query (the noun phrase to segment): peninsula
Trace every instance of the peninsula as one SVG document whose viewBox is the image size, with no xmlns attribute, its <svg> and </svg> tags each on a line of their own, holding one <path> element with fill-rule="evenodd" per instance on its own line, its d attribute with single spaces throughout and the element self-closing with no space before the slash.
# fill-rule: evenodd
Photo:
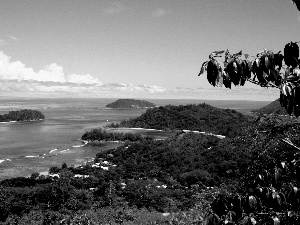
<svg viewBox="0 0 300 225">
<path fill-rule="evenodd" d="M 175 106 L 173 105 L 160 106 L 155 108 L 149 109 L 139 117 L 122 121 L 118 124 L 110 124 L 106 127 L 117 128 L 121 127 L 155 129 L 158 130 L 168 130 L 172 131 L 177 130 L 191 130 L 223 135 L 229 137 L 233 137 L 239 134 L 239 130 L 240 128 L 251 124 L 251 117 L 242 114 L 234 110 L 217 108 L 204 103 L 196 105 L 194 104 L 182 106 L 184 105 Z"/>
</svg>

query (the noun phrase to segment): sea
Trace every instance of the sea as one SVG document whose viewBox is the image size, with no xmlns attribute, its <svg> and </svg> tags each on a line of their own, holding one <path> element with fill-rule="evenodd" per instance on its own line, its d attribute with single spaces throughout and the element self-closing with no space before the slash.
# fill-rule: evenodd
<svg viewBox="0 0 300 225">
<path fill-rule="evenodd" d="M 37 172 L 42 173 L 48 171 L 50 167 L 56 166 L 60 167 L 64 162 L 69 166 L 78 166 L 92 160 L 99 152 L 120 146 L 122 144 L 117 142 L 105 143 L 89 144 L 81 140 L 83 134 L 91 129 L 104 127 L 108 124 L 113 123 L 118 123 L 123 120 L 138 117 L 148 109 L 110 109 L 104 106 L 118 99 L 100 98 L 87 99 L 85 98 L 61 98 L 57 99 L 49 98 L 19 98 L 17 99 L 0 99 L 0 115 L 5 114 L 12 110 L 31 109 L 39 110 L 44 114 L 46 119 L 41 121 L 0 123 L 0 180 L 15 177 L 25 177 Z M 260 108 L 270 103 L 266 101 L 228 101 L 192 99 L 143 99 L 151 102 L 159 106 L 169 105 L 181 105 L 206 103 L 219 108 L 227 108 L 236 110 L 246 114 L 251 114 L 251 110 Z M 129 130 L 124 131 L 129 132 L 139 133 L 161 139 L 171 136 L 169 132 L 141 129 Z"/>
</svg>

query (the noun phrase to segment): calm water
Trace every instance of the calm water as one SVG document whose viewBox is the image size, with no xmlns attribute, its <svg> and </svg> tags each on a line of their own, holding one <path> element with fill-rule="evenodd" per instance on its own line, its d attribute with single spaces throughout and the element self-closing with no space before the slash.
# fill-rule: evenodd
<svg viewBox="0 0 300 225">
<path fill-rule="evenodd" d="M 95 128 L 102 127 L 109 123 L 117 123 L 125 119 L 137 117 L 147 110 L 143 109 L 131 109 L 125 110 L 115 109 L 105 109 L 105 105 L 117 99 L 22 99 L 15 100 L 1 99 L 0 114 L 4 114 L 11 110 L 30 109 L 36 109 L 42 112 L 45 116 L 47 120 L 35 122 L 9 123 L 0 123 L 0 180 L 6 177 L 27 176 L 35 172 L 46 171 L 52 166 L 60 166 L 64 161 L 69 165 L 78 165 L 94 157 L 100 151 L 118 146 L 118 143 L 108 143 L 95 146 L 87 145 L 80 141 L 80 137 L 88 130 Z M 158 105 L 165 105 L 169 104 L 176 105 L 196 104 L 205 102 L 216 107 L 235 109 L 244 113 L 267 105 L 270 102 L 236 101 L 179 100 L 151 100 L 150 101 Z M 137 132 L 143 132 L 158 138 L 168 135 L 164 133 L 147 131 L 134 131 Z"/>
</svg>

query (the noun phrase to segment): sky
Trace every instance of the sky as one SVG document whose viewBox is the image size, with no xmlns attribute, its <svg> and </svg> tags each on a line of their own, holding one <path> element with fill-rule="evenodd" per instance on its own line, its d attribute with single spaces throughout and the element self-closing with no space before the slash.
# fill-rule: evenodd
<svg viewBox="0 0 300 225">
<path fill-rule="evenodd" d="M 223 87 L 213 87 L 207 82 L 206 74 L 198 77 L 202 63 L 207 60 L 210 53 L 216 50 L 228 50 L 233 53 L 243 50 L 245 54 L 254 55 L 264 49 L 283 51 L 284 46 L 291 41 L 300 41 L 300 13 L 290 0 L 46 0 L 0 0 L 0 97 L 54 97 L 122 98 L 191 99 L 245 100 L 273 101 L 279 97 L 279 90 L 274 88 L 263 88 L 247 82 L 244 87 L 234 87 L 230 90 Z"/>
</svg>

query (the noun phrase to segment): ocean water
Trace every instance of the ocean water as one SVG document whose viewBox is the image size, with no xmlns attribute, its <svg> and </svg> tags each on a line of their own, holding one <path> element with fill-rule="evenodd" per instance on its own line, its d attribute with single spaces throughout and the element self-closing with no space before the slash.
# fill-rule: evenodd
<svg viewBox="0 0 300 225">
<path fill-rule="evenodd" d="M 11 110 L 30 109 L 35 109 L 40 111 L 45 115 L 46 119 L 42 121 L 28 122 L 0 123 L 0 179 L 4 179 L 9 177 L 28 176 L 32 173 L 46 171 L 52 166 L 60 166 L 65 162 L 69 165 L 79 165 L 93 158 L 98 152 L 119 146 L 119 143 L 108 143 L 96 145 L 89 145 L 79 140 L 85 131 L 95 128 L 103 127 L 110 123 L 117 123 L 125 119 L 133 118 L 141 115 L 147 109 L 106 109 L 105 105 L 117 99 L 1 99 L 0 114 L 4 114 Z M 150 101 L 160 106 L 169 104 L 176 105 L 196 104 L 205 102 L 216 107 L 234 109 L 246 114 L 253 110 L 267 105 L 270 102 L 238 101 L 220 101 L 172 99 L 172 100 L 151 99 Z M 157 138 L 169 137 L 169 133 L 145 130 L 134 130 L 137 132 Z"/>
</svg>

